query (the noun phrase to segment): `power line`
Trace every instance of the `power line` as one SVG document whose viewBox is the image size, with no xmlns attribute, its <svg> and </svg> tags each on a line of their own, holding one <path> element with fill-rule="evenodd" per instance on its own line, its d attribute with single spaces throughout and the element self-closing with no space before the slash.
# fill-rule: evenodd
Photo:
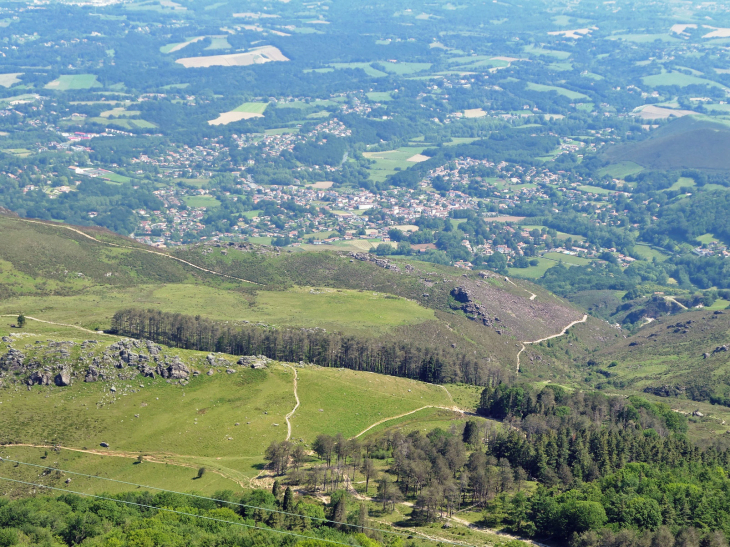
<svg viewBox="0 0 730 547">
<path fill-rule="evenodd" d="M 271 532 L 308 539 L 314 539 L 339 545 L 350 547 L 352 545 L 331 540 L 298 534 L 293 532 L 262 527 L 201 515 L 160 507 L 117 499 L 59 488 L 18 480 L 0 476 L 0 480 L 3 480 L 36 487 L 59 491 L 109 501 L 174 513 L 186 516 L 195 517 L 227 524 L 234 525 L 266 532 Z"/>
<path fill-rule="evenodd" d="M 435 541 L 425 536 L 423 536 L 417 532 L 413 532 L 413 534 L 407 534 L 400 532 L 342 522 L 324 518 L 315 517 L 279 510 L 213 498 L 190 493 L 185 493 L 162 488 L 134 483 L 111 478 L 92 475 L 60 469 L 55 467 L 46 466 L 15 460 L 0 456 L 0 462 L 6 461 L 42 469 L 46 469 L 93 479 L 99 479 L 122 484 L 195 498 L 247 508 L 301 518 L 305 518 L 316 521 L 357 528 L 362 530 L 366 530 L 406 537 L 410 535 L 417 535 L 430 541 Z M 448 544 L 466 547 L 474 547 L 469 544 L 451 541 L 444 539 L 437 540 Z M 59 489 L 62 491 L 69 491 L 65 489 Z"/>
</svg>

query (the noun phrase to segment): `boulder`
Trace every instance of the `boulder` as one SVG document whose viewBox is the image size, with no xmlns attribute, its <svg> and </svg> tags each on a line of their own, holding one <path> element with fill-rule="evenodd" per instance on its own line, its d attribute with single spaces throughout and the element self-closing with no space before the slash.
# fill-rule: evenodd
<svg viewBox="0 0 730 547">
<path fill-rule="evenodd" d="M 72 381 L 71 376 L 71 371 L 68 369 L 64 369 L 56 375 L 54 379 L 55 384 L 60 387 L 70 386 Z"/>
</svg>

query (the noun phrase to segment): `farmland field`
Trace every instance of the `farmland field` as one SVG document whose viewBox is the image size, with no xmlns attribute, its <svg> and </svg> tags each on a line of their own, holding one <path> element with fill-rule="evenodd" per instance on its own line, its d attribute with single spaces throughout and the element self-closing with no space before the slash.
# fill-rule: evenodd
<svg viewBox="0 0 730 547">
<path fill-rule="evenodd" d="M 369 167 L 373 180 L 380 181 L 384 181 L 386 177 L 395 173 L 398 168 L 405 169 L 412 166 L 413 162 L 408 160 L 422 153 L 427 147 L 402 147 L 396 150 L 379 152 L 364 152 L 363 156 L 368 159 L 375 161 L 375 165 Z"/>
<path fill-rule="evenodd" d="M 190 207 L 196 208 L 203 207 L 212 208 L 216 208 L 220 206 L 220 202 L 214 197 L 201 195 L 202 196 L 189 196 L 184 199 L 185 203 Z"/>
<path fill-rule="evenodd" d="M 202 36 L 199 36 L 197 37 L 190 38 L 185 41 L 186 42 L 168 44 L 164 46 L 160 47 L 160 53 L 172 53 L 178 51 L 191 44 L 202 40 L 206 37 Z"/>
<path fill-rule="evenodd" d="M 593 260 L 582 258 L 577 256 L 554 252 L 548 252 L 543 255 L 544 258 L 552 260 L 556 262 L 562 261 L 563 263 L 567 264 L 584 266 L 590 264 Z"/>
<path fill-rule="evenodd" d="M 288 61 L 289 59 L 283 55 L 279 49 L 273 46 L 265 46 L 243 53 L 237 53 L 224 55 L 182 58 L 176 60 L 176 63 L 182 64 L 185 68 L 197 68 L 217 66 L 246 66 L 271 62 L 275 62 Z"/>
<path fill-rule="evenodd" d="M 636 163 L 628 161 L 623 161 L 606 167 L 599 170 L 599 174 L 606 175 L 617 178 L 622 179 L 627 176 L 641 172 L 644 168 Z"/>
<path fill-rule="evenodd" d="M 101 87 L 101 84 L 97 80 L 97 76 L 92 74 L 80 74 L 76 75 L 62 75 L 57 79 L 45 85 L 46 89 L 62 91 L 88 89 L 95 87 Z"/>
<path fill-rule="evenodd" d="M 23 73 L 7 73 L 5 74 L 0 74 L 0 86 L 8 88 L 21 81 L 20 80 L 19 77 L 23 75 Z"/>
<path fill-rule="evenodd" d="M 223 35 L 224 36 L 211 36 L 211 44 L 204 49 L 208 50 L 231 49 L 231 45 L 228 43 L 227 36 Z"/>
<path fill-rule="evenodd" d="M 561 87 L 539 84 L 528 82 L 527 88 L 534 91 L 543 92 L 547 92 L 554 91 L 561 95 L 565 96 L 572 100 L 584 98 L 588 98 L 588 96 L 584 94 L 566 89 Z"/>
<path fill-rule="evenodd" d="M 337 69 L 362 69 L 368 76 L 375 77 L 384 77 L 388 74 L 371 66 L 371 63 L 359 62 L 352 62 L 350 63 L 333 63 L 331 66 Z"/>
<path fill-rule="evenodd" d="M 642 80 L 645 84 L 653 87 L 666 86 L 675 86 L 684 87 L 692 85 L 705 85 L 725 89 L 726 87 L 717 82 L 691 75 L 684 74 L 679 72 L 662 72 L 664 73 L 643 77 Z"/>
<path fill-rule="evenodd" d="M 251 102 L 243 104 L 231 111 L 225 113 L 221 113 L 217 119 L 209 121 L 209 125 L 226 125 L 237 121 L 254 118 L 263 117 L 263 113 L 266 109 L 269 103 L 249 103 Z"/>
</svg>

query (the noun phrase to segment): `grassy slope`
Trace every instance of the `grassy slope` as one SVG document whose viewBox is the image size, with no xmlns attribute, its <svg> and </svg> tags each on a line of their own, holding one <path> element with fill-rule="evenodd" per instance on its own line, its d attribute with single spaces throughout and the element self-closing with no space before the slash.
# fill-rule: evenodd
<svg viewBox="0 0 730 547">
<path fill-rule="evenodd" d="M 0 444 L 60 445 L 64 447 L 101 452 L 97 454 L 61 451 L 62 461 L 74 461 L 72 470 L 98 472 L 103 470 L 104 475 L 145 484 L 165 484 L 168 479 L 177 487 L 186 490 L 209 484 L 206 489 L 229 487 L 234 483 L 246 485 L 261 469 L 264 451 L 270 442 L 284 440 L 287 432 L 285 417 L 295 406 L 292 369 L 275 364 L 264 371 L 234 366 L 236 374 L 225 374 L 225 367 L 218 367 L 215 374 L 193 377 L 187 386 L 172 384 L 161 378 L 153 380 L 139 376 L 130 380 L 87 383 L 80 381 L 85 367 L 75 367 L 79 375 L 71 387 L 34 386 L 30 390 L 6 376 L 0 392 Z M 342 433 L 350 438 L 378 420 L 428 406 L 448 406 L 452 404 L 446 391 L 439 387 L 410 380 L 347 370 L 305 366 L 298 368 L 298 392 L 301 404 L 292 418 L 293 439 L 311 443 L 318 433 Z M 97 339 L 108 345 L 115 337 L 94 335 L 31 321 L 13 346 L 31 355 L 36 341 Z M 164 353 L 177 354 L 191 367 L 205 372 L 209 369 L 202 353 L 165 348 Z M 22 460 L 36 462 L 43 449 L 3 447 L 1 454 L 20 454 Z M 195 470 L 202 465 L 227 477 L 188 483 L 194 472 L 180 466 Z M 169 463 L 164 473 L 148 472 L 146 466 L 161 465 L 148 462 L 132 468 L 132 461 L 140 453 L 155 461 Z M 116 490 L 103 483 L 95 491 Z M 6 335 L 12 330 L 2 324 L 0 335 Z M 100 447 L 101 441 L 111 444 L 108 450 Z M 80 350 L 77 345 L 71 355 L 76 358 Z M 112 384 L 118 389 L 114 394 L 108 390 Z M 0 344 L 0 352 L 5 353 L 6 344 Z M 49 459 L 60 460 L 54 452 Z"/>
</svg>

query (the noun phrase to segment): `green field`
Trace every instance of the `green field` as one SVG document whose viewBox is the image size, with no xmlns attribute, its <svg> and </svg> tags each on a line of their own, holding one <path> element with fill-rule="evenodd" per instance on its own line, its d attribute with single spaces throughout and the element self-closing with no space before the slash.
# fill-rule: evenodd
<svg viewBox="0 0 730 547">
<path fill-rule="evenodd" d="M 20 81 L 19 77 L 25 73 L 6 73 L 4 74 L 0 74 L 0 86 L 3 87 L 8 88 L 12 86 Z"/>
<path fill-rule="evenodd" d="M 634 246 L 634 251 L 637 255 L 646 260 L 651 261 L 655 258 L 660 261 L 666 260 L 669 256 L 654 248 L 648 245 L 638 244 Z"/>
<path fill-rule="evenodd" d="M 0 313 L 11 314 L 21 309 L 28 315 L 62 323 L 79 325 L 89 328 L 108 327 L 112 316 L 117 310 L 129 307 L 154 308 L 166 311 L 224 320 L 245 320 L 276 325 L 290 325 L 352 331 L 361 330 L 384 330 L 401 325 L 411 325 L 434 319 L 434 312 L 411 301 L 378 293 L 338 289 L 295 288 L 288 291 L 259 291 L 254 298 L 235 292 L 207 286 L 171 284 L 154 286 L 140 286 L 130 289 L 92 289 L 71 297 L 54 296 L 44 297 L 25 296 L 3 300 L 0 304 Z"/>
<path fill-rule="evenodd" d="M 692 188 L 696 187 L 696 183 L 695 183 L 694 179 L 687 177 L 681 177 L 667 190 L 678 190 L 681 188 Z"/>
<path fill-rule="evenodd" d="M 508 268 L 509 274 L 510 276 L 519 277 L 530 279 L 536 279 L 542 277 L 547 270 L 556 265 L 556 262 L 552 260 L 541 257 L 537 259 L 539 263 L 537 266 L 531 266 L 527 268 Z"/>
<path fill-rule="evenodd" d="M 240 112 L 256 114 L 263 114 L 265 111 L 269 103 L 255 102 L 246 102 L 232 110 L 232 112 Z"/>
<path fill-rule="evenodd" d="M 561 253 L 553 252 L 548 252 L 543 255 L 544 258 L 552 260 L 556 262 L 562 261 L 563 263 L 573 265 L 581 265 L 581 266 L 590 264 L 592 260 L 571 255 Z"/>
<path fill-rule="evenodd" d="M 45 85 L 45 89 L 62 91 L 88 89 L 96 87 L 102 87 L 102 84 L 97 81 L 97 76 L 92 74 L 79 74 L 77 75 L 62 75 L 57 79 Z"/>
<path fill-rule="evenodd" d="M 642 80 L 644 84 L 652 87 L 669 86 L 675 86 L 684 87 L 692 85 L 706 85 L 723 89 L 727 89 L 726 87 L 717 82 L 692 75 L 672 71 L 654 75 L 643 77 Z"/>
<path fill-rule="evenodd" d="M 605 188 L 593 186 L 581 186 L 577 187 L 582 191 L 596 194 L 605 195 L 611 194 L 613 191 Z"/>
<path fill-rule="evenodd" d="M 695 238 L 695 240 L 703 244 L 705 244 L 716 243 L 720 241 L 714 235 L 710 233 L 707 233 L 702 235 Z"/>
<path fill-rule="evenodd" d="M 400 75 L 408 75 L 413 74 L 427 70 L 431 68 L 432 63 L 405 62 L 391 63 L 380 63 L 378 66 L 383 68 L 388 73 Z"/>
<path fill-rule="evenodd" d="M 372 179 L 379 182 L 385 180 L 387 176 L 394 174 L 398 169 L 405 170 L 415 164 L 406 160 L 423 152 L 427 147 L 402 147 L 395 150 L 379 152 L 366 152 L 363 154 L 367 159 L 375 161 L 374 165 L 368 167 L 371 173 Z"/>
<path fill-rule="evenodd" d="M 350 63 L 332 63 L 331 66 L 337 69 L 362 69 L 368 76 L 375 77 L 382 77 L 387 76 L 387 73 L 377 69 L 371 66 L 371 63 L 359 62 L 354 62 Z"/>
<path fill-rule="evenodd" d="M 200 195 L 198 196 L 185 196 L 184 201 L 188 207 L 197 208 L 205 207 L 213 209 L 220 207 L 221 203 L 213 196 Z"/>
<path fill-rule="evenodd" d="M 641 172 L 644 168 L 636 163 L 628 161 L 624 161 L 603 168 L 598 171 L 599 175 L 607 175 L 615 178 L 622 179 L 627 176 Z"/>
<path fill-rule="evenodd" d="M 227 36 L 215 36 L 211 37 L 211 44 L 204 49 L 208 50 L 231 49 L 232 46 L 228 43 Z"/>
<path fill-rule="evenodd" d="M 393 100 L 393 95 L 389 92 L 367 92 L 366 95 L 370 101 L 377 102 L 385 102 Z"/>
<path fill-rule="evenodd" d="M 572 100 L 584 98 L 589 98 L 585 94 L 573 91 L 560 87 L 533 83 L 529 82 L 527 88 L 530 90 L 541 92 L 547 92 L 554 91 L 561 95 L 565 96 Z"/>
<path fill-rule="evenodd" d="M 565 60 L 571 56 L 571 52 L 553 50 L 545 49 L 541 46 L 536 46 L 533 44 L 524 47 L 523 50 L 525 53 L 540 56 L 544 56 L 553 57 L 561 60 Z"/>
<path fill-rule="evenodd" d="M 158 461 L 147 460 L 140 465 L 132 455 L 128 457 L 93 454 L 63 449 L 57 452 L 49 449 L 24 447 L 3 447 L 0 452 L 2 457 L 37 465 L 54 467 L 75 473 L 92 475 L 88 477 L 67 473 L 62 478 L 72 478 L 72 484 L 67 487 L 77 492 L 90 493 L 106 492 L 111 493 L 127 492 L 135 487 L 112 481 L 123 481 L 158 488 L 186 492 L 193 490 L 209 495 L 221 490 L 241 490 L 241 485 L 239 481 L 225 477 L 215 472 L 207 473 L 200 479 L 196 479 L 197 470 L 192 463 L 174 461 L 170 463 L 170 458 L 162 458 Z M 22 465 L 16 467 L 9 463 L 0 466 L 3 475 L 10 478 L 32 482 L 38 482 L 40 469 Z M 0 486 L 0 492 L 7 492 L 8 484 L 3 482 Z M 42 483 L 49 484 L 46 480 L 40 479 Z"/>
<path fill-rule="evenodd" d="M 154 123 L 139 119 L 128 119 L 124 118 L 120 119 L 112 119 L 105 117 L 94 117 L 85 119 L 87 123 L 96 123 L 102 125 L 124 129 L 153 129 L 157 127 Z"/>
</svg>

